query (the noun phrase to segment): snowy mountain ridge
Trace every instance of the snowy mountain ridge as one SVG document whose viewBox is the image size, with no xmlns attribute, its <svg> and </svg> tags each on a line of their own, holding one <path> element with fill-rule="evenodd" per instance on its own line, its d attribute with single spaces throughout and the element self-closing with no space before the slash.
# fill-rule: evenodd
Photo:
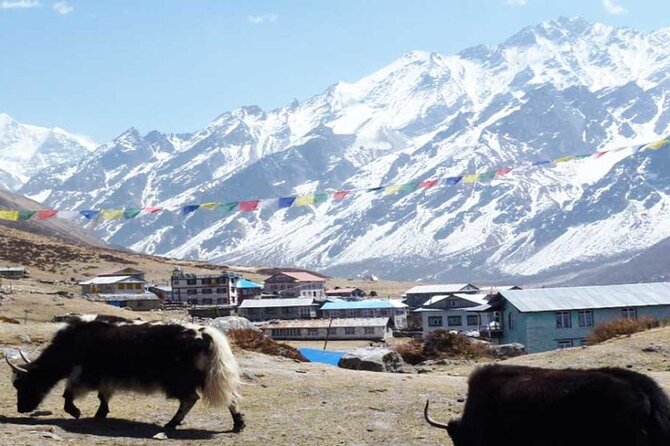
<svg viewBox="0 0 670 446">
<path fill-rule="evenodd" d="M 526 28 L 499 45 L 471 47 L 455 55 L 413 51 L 355 83 L 339 82 L 314 97 L 267 112 L 253 105 L 222 114 L 203 129 L 189 134 L 140 133 L 133 128 L 84 158 L 64 176 L 62 168 L 47 168 L 27 182 L 20 192 L 59 208 L 104 208 L 162 206 L 275 197 L 339 189 L 362 188 L 520 165 L 527 162 L 649 142 L 670 135 L 670 28 L 650 33 L 589 23 L 579 18 L 562 18 Z M 185 217 L 167 213 L 100 225 L 96 230 L 107 241 L 149 253 L 241 264 L 292 265 L 319 269 L 336 274 L 354 274 L 367 270 L 386 277 L 456 280 L 579 281 L 609 265 L 620 266 L 670 237 L 663 224 L 670 209 L 669 150 L 639 152 L 621 151 L 599 158 L 562 163 L 552 168 L 524 170 L 486 183 L 395 195 L 357 194 L 341 202 L 326 202 L 313 207 L 278 209 L 269 206 L 254 214 L 220 214 L 202 210 Z"/>
</svg>

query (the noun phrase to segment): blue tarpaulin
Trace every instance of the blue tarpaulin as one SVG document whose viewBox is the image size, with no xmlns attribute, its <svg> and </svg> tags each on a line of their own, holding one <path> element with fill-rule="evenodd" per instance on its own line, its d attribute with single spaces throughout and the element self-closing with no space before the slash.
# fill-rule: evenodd
<svg viewBox="0 0 670 446">
<path fill-rule="evenodd" d="M 340 358 L 345 354 L 345 352 L 339 351 L 323 350 L 307 348 L 300 348 L 299 350 L 301 354 L 311 362 L 317 362 L 337 366 Z"/>
</svg>

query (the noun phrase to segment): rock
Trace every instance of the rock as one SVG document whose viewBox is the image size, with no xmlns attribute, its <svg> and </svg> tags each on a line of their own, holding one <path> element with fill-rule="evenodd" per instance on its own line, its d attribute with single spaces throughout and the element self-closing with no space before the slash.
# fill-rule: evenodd
<svg viewBox="0 0 670 446">
<path fill-rule="evenodd" d="M 46 438 L 52 439 L 58 441 L 63 441 L 63 438 L 53 433 L 49 432 L 39 432 L 41 436 L 41 437 Z"/>
<path fill-rule="evenodd" d="M 32 341 L 31 337 L 29 335 L 25 334 L 19 336 L 20 340 L 25 343 L 31 343 Z"/>
<path fill-rule="evenodd" d="M 257 376 L 250 372 L 246 371 L 245 370 L 242 374 L 242 377 L 246 380 L 250 382 L 254 382 L 254 383 L 259 381 Z"/>
<path fill-rule="evenodd" d="M 29 415 L 34 417 L 45 416 L 49 416 L 53 414 L 51 411 L 47 410 L 35 410 Z"/>
<path fill-rule="evenodd" d="M 523 355 L 527 354 L 526 348 L 523 344 L 517 343 L 509 343 L 511 344 L 493 345 L 490 346 L 490 351 L 493 356 L 498 359 L 505 359 Z"/>
<path fill-rule="evenodd" d="M 400 355 L 396 352 L 387 348 L 371 347 L 373 348 L 359 348 L 347 353 L 339 359 L 338 367 L 355 370 L 363 370 L 381 372 L 408 373 L 411 369 L 409 365 L 405 363 Z"/>
<path fill-rule="evenodd" d="M 168 438 L 168 437 L 165 432 L 160 432 L 158 433 L 152 437 L 153 439 L 160 440 L 167 440 Z"/>
<path fill-rule="evenodd" d="M 229 316 L 225 317 L 220 317 L 213 320 L 209 323 L 209 325 L 216 328 L 226 334 L 229 330 L 248 329 L 252 329 L 257 331 L 261 331 L 253 325 L 248 319 L 236 316 Z"/>
<path fill-rule="evenodd" d="M 643 348 L 642 349 L 643 352 L 657 353 L 662 351 L 663 350 L 661 346 L 650 344 L 650 345 Z"/>
</svg>

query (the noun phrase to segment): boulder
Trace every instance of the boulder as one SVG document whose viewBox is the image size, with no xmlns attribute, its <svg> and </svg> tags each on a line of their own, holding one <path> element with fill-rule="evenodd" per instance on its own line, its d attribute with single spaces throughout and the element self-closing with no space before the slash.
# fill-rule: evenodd
<svg viewBox="0 0 670 446">
<path fill-rule="evenodd" d="M 338 365 L 341 368 L 356 370 L 361 370 L 381 372 L 407 373 L 412 368 L 403 361 L 402 357 L 396 352 L 388 348 L 382 347 L 369 347 L 367 348 L 359 348 L 349 352 L 340 358 Z"/>
<path fill-rule="evenodd" d="M 490 348 L 491 354 L 498 359 L 505 359 L 523 355 L 527 354 L 526 348 L 523 344 L 517 343 L 509 343 L 511 344 L 491 345 Z"/>
<path fill-rule="evenodd" d="M 234 316 L 228 316 L 226 317 L 220 317 L 213 320 L 209 323 L 209 325 L 216 328 L 224 333 L 226 333 L 231 330 L 245 329 L 249 329 L 258 330 L 248 319 L 242 317 Z"/>
</svg>

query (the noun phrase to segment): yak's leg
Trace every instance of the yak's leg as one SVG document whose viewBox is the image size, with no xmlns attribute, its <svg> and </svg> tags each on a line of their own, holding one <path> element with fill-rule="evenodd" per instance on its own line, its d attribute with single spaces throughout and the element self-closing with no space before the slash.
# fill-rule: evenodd
<svg viewBox="0 0 670 446">
<path fill-rule="evenodd" d="M 107 392 L 99 391 L 98 394 L 98 398 L 100 402 L 99 408 L 95 414 L 95 418 L 102 419 L 106 418 L 106 417 L 109 412 L 109 408 L 108 404 L 111 394 Z"/>
<path fill-rule="evenodd" d="M 81 411 L 74 405 L 74 392 L 70 388 L 66 388 L 63 395 L 64 399 L 65 399 L 64 410 L 73 417 L 78 419 L 81 415 Z"/>
<path fill-rule="evenodd" d="M 234 433 L 238 433 L 242 431 L 245 427 L 244 417 L 239 408 L 236 401 L 233 401 L 229 406 L 229 410 L 232 416 L 234 424 L 232 430 Z"/>
<path fill-rule="evenodd" d="M 180 399 L 180 404 L 177 412 L 175 415 L 164 427 L 167 430 L 172 430 L 176 428 L 176 426 L 180 424 L 198 400 L 200 398 L 195 392 L 187 397 Z"/>
</svg>

